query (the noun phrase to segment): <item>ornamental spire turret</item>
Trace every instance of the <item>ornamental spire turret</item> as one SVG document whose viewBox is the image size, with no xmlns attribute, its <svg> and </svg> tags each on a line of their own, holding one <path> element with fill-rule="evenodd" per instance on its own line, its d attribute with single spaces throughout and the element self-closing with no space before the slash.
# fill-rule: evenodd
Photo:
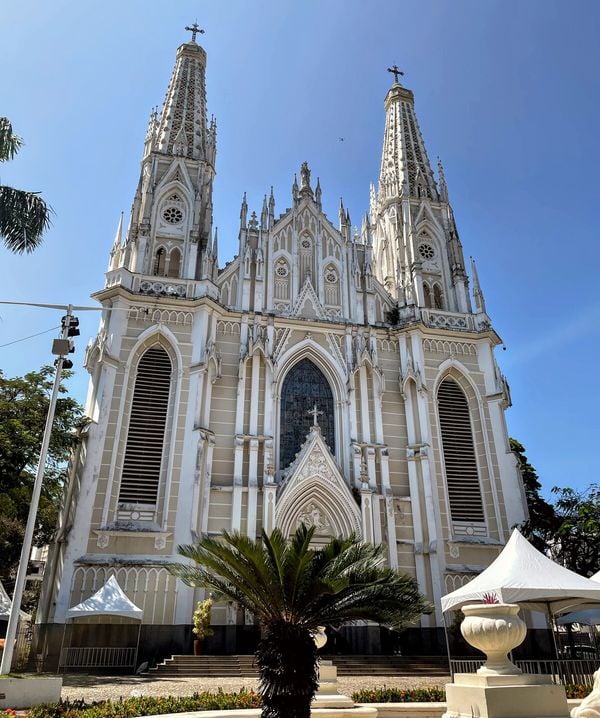
<svg viewBox="0 0 600 718">
<path fill-rule="evenodd" d="M 273 185 L 271 187 L 268 206 L 269 214 L 269 229 L 273 228 L 275 213 L 275 200 L 273 190 Z"/>
<path fill-rule="evenodd" d="M 480 286 L 476 265 L 474 258 L 471 256 L 471 270 L 473 282 L 473 295 L 475 307 L 477 313 L 486 313 L 486 309 L 484 296 Z"/>
<path fill-rule="evenodd" d="M 246 197 L 246 192 L 244 192 L 243 195 L 240 212 L 240 228 L 246 228 L 247 224 L 247 217 L 248 207 Z"/>
<path fill-rule="evenodd" d="M 178 48 L 175 65 L 158 123 L 158 150 L 162 153 L 209 161 L 212 155 L 212 142 L 216 126 L 207 127 L 205 82 L 206 56 L 204 49 L 195 42 L 195 34 L 202 31 L 195 24 L 191 29 L 192 40 L 183 44 Z"/>
<path fill-rule="evenodd" d="M 414 94 L 399 83 L 398 76 L 404 74 L 395 66 L 388 70 L 394 74 L 395 80 L 385 98 L 386 119 L 378 191 L 378 198 L 380 206 L 388 201 L 396 199 L 405 193 L 413 197 L 425 196 L 436 201 L 438 196 L 432 172 L 414 110 Z"/>
</svg>

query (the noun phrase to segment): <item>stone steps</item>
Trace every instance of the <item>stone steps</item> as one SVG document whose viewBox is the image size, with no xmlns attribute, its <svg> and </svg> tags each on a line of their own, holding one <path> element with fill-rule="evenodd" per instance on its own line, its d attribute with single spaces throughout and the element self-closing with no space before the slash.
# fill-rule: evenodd
<svg viewBox="0 0 600 718">
<path fill-rule="evenodd" d="M 332 660 L 337 669 L 338 676 L 398 676 L 413 675 L 438 677 L 449 675 L 447 659 L 439 656 L 403 656 L 347 655 L 345 656 L 323 656 L 324 659 Z M 154 668 L 150 669 L 145 675 L 160 677 L 190 677 L 199 676 L 242 677 L 257 677 L 258 673 L 253 655 L 204 656 L 174 655 Z"/>
</svg>

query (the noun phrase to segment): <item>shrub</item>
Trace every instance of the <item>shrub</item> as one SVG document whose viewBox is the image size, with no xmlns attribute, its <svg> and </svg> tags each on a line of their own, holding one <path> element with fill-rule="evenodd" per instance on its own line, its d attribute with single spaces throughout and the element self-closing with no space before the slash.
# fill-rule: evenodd
<svg viewBox="0 0 600 718">
<path fill-rule="evenodd" d="M 237 693 L 225 693 L 220 690 L 216 693 L 203 692 L 184 697 L 138 697 L 108 701 L 88 703 L 82 700 L 72 701 L 62 701 L 56 704 L 49 704 L 31 708 L 28 712 L 28 718 L 134 718 L 138 716 L 166 714 L 207 710 L 248 709 L 261 707 L 260 698 L 256 692 L 243 689 Z"/>
<path fill-rule="evenodd" d="M 357 691 L 352 694 L 352 699 L 358 703 L 394 703 L 417 702 L 444 702 L 446 698 L 444 689 L 436 687 L 431 687 L 415 689 L 405 689 L 387 688 L 385 687 L 377 689 L 364 689 Z"/>
<path fill-rule="evenodd" d="M 567 684 L 565 686 L 566 694 L 568 699 L 582 699 L 588 696 L 592 689 L 589 687 L 582 684 Z"/>
</svg>

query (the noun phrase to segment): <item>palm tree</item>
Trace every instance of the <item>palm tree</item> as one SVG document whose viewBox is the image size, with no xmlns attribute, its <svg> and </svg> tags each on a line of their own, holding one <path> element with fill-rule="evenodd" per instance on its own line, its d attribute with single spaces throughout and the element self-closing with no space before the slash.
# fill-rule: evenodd
<svg viewBox="0 0 600 718">
<path fill-rule="evenodd" d="M 9 250 L 15 253 L 32 252 L 41 244 L 43 232 L 50 226 L 51 209 L 37 193 L 18 190 L 8 186 L 0 185 L 0 236 Z M 22 139 L 14 133 L 10 121 L 4 117 L 0 117 L 0 163 L 13 159 L 23 143 Z"/>
<path fill-rule="evenodd" d="M 256 653 L 260 677 L 259 689 L 263 700 L 262 718 L 309 718 L 311 704 L 317 688 L 317 652 L 312 636 L 320 624 L 334 627 L 361 620 L 371 620 L 396 629 L 430 611 L 431 607 L 419 591 L 415 581 L 399 571 L 384 567 L 382 547 L 358 542 L 355 537 L 335 538 L 318 550 L 309 547 L 315 530 L 301 525 L 287 542 L 278 528 L 269 535 L 262 531 L 262 541 L 255 541 L 237 532 L 224 531 L 220 537 L 205 537 L 197 545 L 179 546 L 179 554 L 194 561 L 196 565 L 178 563 L 171 566 L 171 571 L 189 585 L 210 589 L 223 598 L 233 601 L 254 615 L 261 628 L 261 636 Z"/>
</svg>

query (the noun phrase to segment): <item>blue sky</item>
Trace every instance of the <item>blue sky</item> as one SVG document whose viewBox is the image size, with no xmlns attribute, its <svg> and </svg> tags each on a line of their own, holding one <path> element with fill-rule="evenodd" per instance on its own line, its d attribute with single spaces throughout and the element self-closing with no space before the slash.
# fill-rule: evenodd
<svg viewBox="0 0 600 718">
<path fill-rule="evenodd" d="M 263 194 L 274 186 L 277 214 L 289 206 L 293 174 L 305 158 L 322 184 L 324 209 L 336 223 L 340 195 L 357 225 L 368 204 L 369 181 L 377 181 L 383 126 L 383 100 L 391 79 L 385 68 L 396 62 L 406 73 L 403 83 L 415 92 L 417 114 L 431 161 L 441 155 L 465 253 L 476 257 L 489 312 L 507 347 L 498 357 L 511 385 L 514 405 L 506 414 L 510 433 L 524 443 L 547 492 L 553 485 L 584 487 L 598 479 L 598 410 L 600 391 L 596 373 L 600 346 L 600 296 L 595 268 L 600 261 L 598 222 L 600 138 L 598 123 L 600 104 L 600 4 L 595 0 L 499 0 L 390 1 L 324 0 L 107 1 L 98 3 L 55 0 L 51 3 L 25 1 L 4 4 L 0 29 L 0 114 L 8 116 L 27 143 L 15 161 L 0 167 L 0 182 L 42 192 L 57 213 L 43 247 L 33 255 L 18 258 L 0 248 L 0 299 L 90 305 L 89 293 L 100 289 L 120 211 L 129 211 L 137 180 L 146 124 L 151 106 L 162 103 L 178 45 L 189 36 L 182 28 L 196 19 L 207 30 L 201 41 L 208 53 L 207 90 L 209 110 L 218 120 L 217 174 L 214 201 L 222 265 L 235 254 L 241 193 L 247 190 L 250 208 L 259 211 Z M 0 345 L 59 325 L 60 312 L 0 306 Z M 0 349 L 0 367 L 9 375 L 22 374 L 48 361 L 52 333 Z M 81 367 L 86 341 L 96 332 L 97 316 L 82 314 L 72 391 L 83 402 L 88 377 Z"/>
</svg>

